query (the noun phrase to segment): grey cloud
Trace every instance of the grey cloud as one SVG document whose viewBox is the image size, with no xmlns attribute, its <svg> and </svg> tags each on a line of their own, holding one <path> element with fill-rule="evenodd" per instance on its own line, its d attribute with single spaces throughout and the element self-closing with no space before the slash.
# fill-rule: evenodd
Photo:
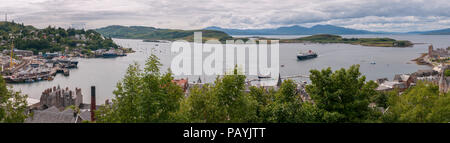
<svg viewBox="0 0 450 143">
<path fill-rule="evenodd" d="M 444 27 L 450 27 L 450 3 L 446 0 L 347 0 L 324 0 L 320 1 L 302 0 L 249 0 L 245 1 L 237 0 L 94 0 L 26 0 L 3 0 L 0 10 L 4 9 L 15 19 L 25 23 L 39 26 L 52 25 L 64 26 L 73 23 L 86 23 L 90 29 L 114 24 L 129 25 L 141 25 L 167 28 L 190 29 L 196 29 L 208 26 L 219 26 L 229 28 L 267 28 L 294 25 L 311 26 L 315 24 L 330 24 L 352 28 L 359 28 L 369 30 L 386 30 L 403 31 L 423 29 L 434 29 Z"/>
</svg>

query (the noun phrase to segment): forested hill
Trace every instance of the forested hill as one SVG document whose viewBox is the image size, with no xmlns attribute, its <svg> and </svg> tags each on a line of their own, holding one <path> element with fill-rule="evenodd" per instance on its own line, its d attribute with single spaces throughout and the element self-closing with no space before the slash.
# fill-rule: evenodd
<svg viewBox="0 0 450 143">
<path fill-rule="evenodd" d="M 189 30 L 167 29 L 161 29 L 152 27 L 138 26 L 126 26 L 112 25 L 114 26 L 109 26 L 97 29 L 95 30 L 105 36 L 114 38 L 133 39 L 156 40 L 171 40 L 169 41 L 178 40 L 182 40 L 193 41 L 193 36 L 196 31 L 202 32 L 203 40 L 209 40 L 213 39 L 223 41 L 227 39 L 231 39 L 232 37 L 225 33 L 220 31 L 210 30 Z"/>
<path fill-rule="evenodd" d="M 99 33 L 93 30 L 78 30 L 70 28 L 68 29 L 58 28 L 49 26 L 49 27 L 43 29 L 39 29 L 32 26 L 25 26 L 25 25 L 12 22 L 0 22 L 0 50 L 9 49 L 12 41 L 14 41 L 14 45 L 16 49 L 25 50 L 32 50 L 35 54 L 39 52 L 52 52 L 63 51 L 67 48 L 72 49 L 78 49 L 84 52 L 100 49 L 113 48 L 118 48 L 119 46 L 114 43 L 111 38 L 105 38 Z"/>
</svg>

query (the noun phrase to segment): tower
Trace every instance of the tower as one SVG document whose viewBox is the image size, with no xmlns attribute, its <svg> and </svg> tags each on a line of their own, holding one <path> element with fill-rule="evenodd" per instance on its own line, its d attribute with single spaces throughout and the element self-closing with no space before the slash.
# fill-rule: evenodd
<svg viewBox="0 0 450 143">
<path fill-rule="evenodd" d="M 428 48 L 428 55 L 431 59 L 433 56 L 433 47 L 431 44 Z"/>
</svg>

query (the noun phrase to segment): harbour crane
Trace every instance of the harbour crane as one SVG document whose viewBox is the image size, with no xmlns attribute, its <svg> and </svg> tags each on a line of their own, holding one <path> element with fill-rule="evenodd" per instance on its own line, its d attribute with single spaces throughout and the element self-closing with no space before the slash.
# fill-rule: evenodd
<svg viewBox="0 0 450 143">
<path fill-rule="evenodd" d="M 10 67 L 8 68 L 12 69 L 14 65 L 13 61 L 14 47 L 14 37 L 12 34 L 11 39 L 12 39 L 11 43 L 11 47 L 10 62 Z"/>
</svg>

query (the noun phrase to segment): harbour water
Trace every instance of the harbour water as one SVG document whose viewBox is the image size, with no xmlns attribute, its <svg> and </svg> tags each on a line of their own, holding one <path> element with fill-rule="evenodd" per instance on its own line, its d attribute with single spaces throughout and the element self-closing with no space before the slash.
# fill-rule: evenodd
<svg viewBox="0 0 450 143">
<path fill-rule="evenodd" d="M 369 47 L 345 44 L 305 44 L 301 43 L 287 44 L 280 44 L 280 65 L 285 65 L 280 70 L 281 76 L 285 76 L 301 74 L 308 75 L 311 69 L 321 69 L 330 67 L 334 70 L 342 68 L 347 68 L 354 64 L 359 64 L 361 73 L 366 76 L 368 80 L 386 77 L 392 80 L 394 74 L 411 73 L 421 69 L 430 69 L 430 67 L 417 65 L 411 60 L 419 57 L 421 53 L 426 53 L 428 45 L 433 44 L 435 48 L 445 48 L 450 46 L 450 35 L 348 35 L 343 37 L 389 37 L 400 40 L 409 40 L 417 44 L 410 48 Z M 53 81 L 46 81 L 24 84 L 11 84 L 14 90 L 19 90 L 28 95 L 30 98 L 39 99 L 43 90 L 55 86 L 68 87 L 73 90 L 76 87 L 81 88 L 84 96 L 84 101 L 88 103 L 89 101 L 90 86 L 95 85 L 97 90 L 97 100 L 99 104 L 106 100 L 114 97 L 113 92 L 117 83 L 122 79 L 129 64 L 136 62 L 143 66 L 148 56 L 152 53 L 159 57 L 163 65 L 162 70 L 164 71 L 168 68 L 175 54 L 170 53 L 170 43 L 164 43 L 142 42 L 142 40 L 114 39 L 116 43 L 127 48 L 133 48 L 136 52 L 124 57 L 111 58 L 105 59 L 101 58 L 89 59 L 76 59 L 79 61 L 78 68 L 71 70 L 70 76 L 57 75 Z M 313 50 L 319 54 L 318 58 L 302 61 L 298 61 L 296 55 L 300 51 L 306 51 Z M 211 82 L 216 78 L 213 76 L 201 76 L 202 80 L 207 82 Z M 283 38 L 302 37 L 297 35 L 283 36 L 269 36 L 266 37 L 278 37 Z M 189 80 L 197 80 L 200 76 L 189 76 Z M 187 78 L 184 76 L 179 76 L 175 78 Z M 309 81 L 301 78 L 295 80 Z M 371 64 L 371 62 L 376 62 L 376 64 Z"/>
</svg>

